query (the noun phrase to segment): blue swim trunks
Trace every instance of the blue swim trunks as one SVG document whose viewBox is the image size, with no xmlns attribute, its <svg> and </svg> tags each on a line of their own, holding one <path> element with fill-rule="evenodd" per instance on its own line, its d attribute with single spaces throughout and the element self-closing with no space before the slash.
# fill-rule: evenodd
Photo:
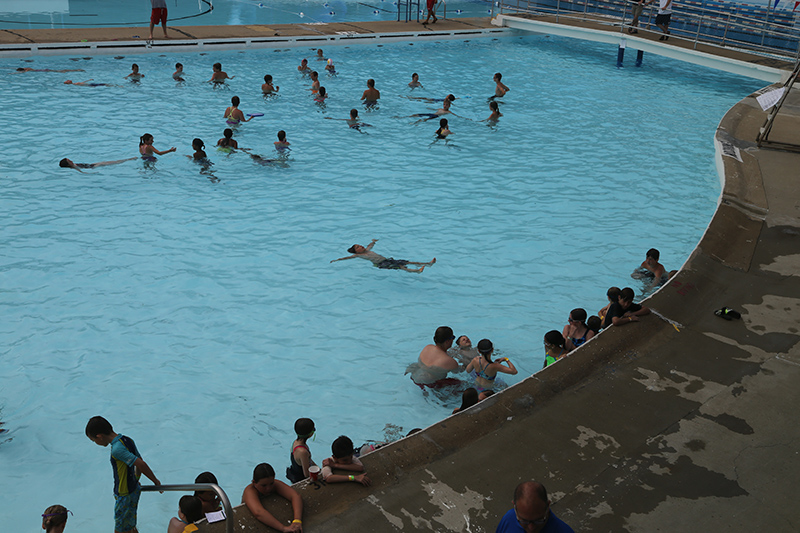
<svg viewBox="0 0 800 533">
<path fill-rule="evenodd" d="M 135 491 L 125 496 L 115 496 L 116 500 L 115 507 L 115 532 L 125 532 L 130 531 L 136 528 L 137 520 L 137 510 L 141 489 L 137 488 Z"/>
</svg>

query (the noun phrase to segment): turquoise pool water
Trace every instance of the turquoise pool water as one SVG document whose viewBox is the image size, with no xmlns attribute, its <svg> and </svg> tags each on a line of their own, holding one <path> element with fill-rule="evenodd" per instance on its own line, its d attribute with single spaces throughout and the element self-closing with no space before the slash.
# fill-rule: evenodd
<svg viewBox="0 0 800 533">
<path fill-rule="evenodd" d="M 313 23 L 347 22 L 381 20 L 398 20 L 397 14 L 398 8 L 395 0 L 197 0 L 167 0 L 169 26 Z M 80 2 L 64 0 L 39 0 L 32 2 L 25 0 L 3 0 L 0 4 L 0 28 L 66 28 L 132 26 L 148 26 L 151 6 L 150 0 L 131 0 L 124 2 L 113 0 L 97 0 L 90 2 Z M 491 10 L 491 3 L 484 0 L 449 0 L 446 7 L 446 18 L 473 17 L 486 17 Z M 443 4 L 437 7 L 438 16 L 443 16 L 445 8 Z M 425 1 L 421 0 L 421 8 L 425 10 Z M 405 21 L 405 6 L 401 18 Z"/>
<path fill-rule="evenodd" d="M 0 96 L 15 125 L 2 131 L 2 298 L 0 407 L 9 432 L 0 437 L 0 514 L 8 531 L 37 529 L 42 509 L 58 501 L 74 511 L 70 530 L 108 530 L 113 524 L 108 450 L 95 446 L 82 434 L 87 418 L 100 413 L 133 439 L 163 483 L 184 483 L 211 469 L 236 503 L 256 463 L 266 461 L 284 471 L 295 418 L 310 416 L 319 430 L 310 450 L 318 461 L 328 455 L 333 438 L 344 433 L 359 443 L 431 424 L 447 416 L 458 401 L 424 394 L 402 373 L 442 323 L 477 340 L 486 336 L 521 369 L 512 384 L 541 368 L 543 332 L 564 326 L 570 308 L 601 308 L 607 286 L 633 283 L 628 276 L 650 246 L 659 248 L 666 268 L 678 268 L 696 245 L 714 210 L 720 191 L 713 160 L 713 134 L 723 112 L 762 83 L 646 54 L 644 68 L 616 70 L 614 47 L 543 37 L 326 48 L 340 75 L 320 78 L 332 96 L 324 110 L 313 103 L 295 67 L 304 56 L 317 66 L 312 49 L 83 59 L 0 60 Z M 234 94 L 241 97 L 243 111 L 266 114 L 238 128 L 238 143 L 271 158 L 276 131 L 286 129 L 293 151 L 282 165 L 259 166 L 243 153 L 227 156 L 210 148 L 226 128 L 222 114 Z M 376 252 L 397 258 L 439 261 L 420 275 L 375 269 L 360 259 L 330 264 L 355 242 L 365 243 L 377 237 Z M 148 169 L 138 160 L 82 173 L 57 167 L 62 156 L 86 163 L 135 156 L 140 134 L 153 133 L 157 149 L 179 148 Z M 436 108 L 406 96 L 442 97 L 455 93 L 450 142 L 433 142 L 437 123 L 398 117 Z M 145 494 L 140 505 L 140 531 L 162 530 L 176 509 L 178 496 Z M 492 74 L 499 70 L 511 90 L 501 107 L 504 116 L 494 128 L 478 121 L 490 115 L 485 97 L 493 92 Z M 186 158 L 193 137 L 205 139 L 218 181 L 213 182 Z M 358 100 L 370 76 L 383 93 L 379 109 L 366 111 Z M 345 118 L 353 106 L 371 126 L 360 133 L 326 117 Z M 217 60 L 234 79 L 216 91 L 206 83 Z M 268 72 L 281 88 L 279 97 L 264 100 L 259 87 Z M 10 73 L 17 67 L 86 69 L 86 73 Z M 66 77 L 120 85 L 116 87 L 64 86 Z M 123 80 L 134 61 L 147 76 L 137 85 Z M 185 64 L 186 84 L 170 79 L 176 60 Z M 410 92 L 406 85 L 415 70 L 426 88 Z"/>
</svg>

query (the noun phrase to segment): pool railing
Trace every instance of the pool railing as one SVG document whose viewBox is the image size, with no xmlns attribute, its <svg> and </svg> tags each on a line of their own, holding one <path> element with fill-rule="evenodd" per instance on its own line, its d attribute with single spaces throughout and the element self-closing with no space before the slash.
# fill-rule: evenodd
<svg viewBox="0 0 800 533">
<path fill-rule="evenodd" d="M 179 491 L 183 492 L 194 491 L 214 491 L 220 498 L 224 510 L 226 533 L 233 533 L 234 529 L 233 510 L 228 497 L 221 487 L 213 483 L 196 483 L 192 484 L 153 485 L 141 485 L 142 492 L 152 492 Z"/>
<path fill-rule="evenodd" d="M 693 44 L 692 48 L 696 49 L 698 43 L 711 44 L 764 55 L 773 55 L 798 61 L 800 57 L 800 29 L 795 27 L 793 18 L 787 17 L 785 13 L 768 10 L 743 9 L 734 4 L 716 4 L 712 7 L 695 2 L 682 3 L 672 11 L 672 19 L 669 26 L 670 37 Z M 554 16 L 557 23 L 562 18 L 575 21 L 584 21 L 618 26 L 621 33 L 626 32 L 632 20 L 631 9 L 635 2 L 626 0 L 501 0 L 493 4 L 493 15 L 518 13 L 530 16 Z M 640 19 L 640 28 L 657 32 L 661 32 L 655 25 L 655 19 L 658 9 L 656 5 L 647 5 Z"/>
</svg>

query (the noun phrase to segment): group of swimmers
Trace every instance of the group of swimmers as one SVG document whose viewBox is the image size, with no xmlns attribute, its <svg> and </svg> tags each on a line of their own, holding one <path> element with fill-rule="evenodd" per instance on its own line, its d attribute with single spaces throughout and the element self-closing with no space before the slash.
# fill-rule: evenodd
<svg viewBox="0 0 800 533">
<path fill-rule="evenodd" d="M 441 103 L 441 107 L 432 112 L 416 113 L 403 118 L 416 118 L 412 125 L 439 118 L 439 127 L 434 134 L 434 141 L 445 140 L 453 133 L 445 114 L 462 118 L 450 109 L 456 98 L 452 93 L 444 98 L 434 98 L 414 96 L 406 96 L 411 100 L 429 103 Z M 223 138 L 216 145 L 223 152 L 230 153 L 236 150 L 247 151 L 238 147 L 238 143 L 232 138 L 237 126 L 264 114 L 254 113 L 246 116 L 239 107 L 241 100 L 235 95 L 223 115 L 230 128 L 225 130 Z M 303 59 L 297 69 L 300 74 L 311 79 L 312 83 L 309 89 L 316 103 L 324 106 L 328 93 L 325 87 L 321 86 L 318 72 L 310 68 L 307 58 Z M 502 82 L 502 73 L 494 73 L 495 93 L 489 97 L 490 116 L 481 121 L 494 126 L 502 116 L 497 100 L 505 96 L 510 89 Z M 175 146 L 162 152 L 152 146 L 152 135 L 144 134 L 140 139 L 139 149 L 141 158 L 148 164 L 156 161 L 156 155 L 163 155 L 176 151 Z M 278 159 L 268 158 L 247 152 L 259 164 L 270 164 L 286 161 L 286 151 L 290 144 L 286 139 L 286 132 L 280 131 L 274 144 L 279 154 Z M 212 164 L 204 150 L 205 144 L 199 137 L 192 140 L 193 154 L 189 157 L 201 165 L 201 172 L 214 177 L 211 171 Z M 380 91 L 375 88 L 375 79 L 369 79 L 360 99 L 367 110 L 376 109 L 381 96 Z M 75 163 L 67 157 L 60 161 L 60 167 L 81 170 L 123 163 L 132 159 L 124 159 L 91 163 Z M 222 69 L 220 62 L 212 64 L 212 77 L 207 81 L 215 86 L 226 85 L 227 80 L 235 79 Z M 360 120 L 358 109 L 352 108 L 347 119 L 324 118 L 332 120 L 342 120 L 347 122 L 349 127 L 363 133 L 362 128 L 372 126 Z M 261 86 L 262 94 L 266 97 L 278 94 L 280 87 L 273 83 L 273 77 L 267 73 Z M 140 71 L 139 65 L 134 63 L 125 79 L 133 83 L 139 83 L 146 75 Z M 317 60 L 326 61 L 325 71 L 331 76 L 338 74 L 331 58 L 325 58 L 321 47 L 317 52 Z M 66 80 L 65 84 L 96 87 L 113 85 L 106 83 L 97 83 L 90 79 L 82 82 Z M 180 83 L 185 81 L 182 63 L 176 63 L 172 78 Z M 407 88 L 412 90 L 422 88 L 418 73 L 413 73 Z M 65 72 L 82 69 L 60 70 L 21 68 L 17 72 Z"/>
<path fill-rule="evenodd" d="M 496 378 L 499 373 L 514 375 L 519 372 L 507 356 L 493 361 L 494 344 L 488 339 L 482 339 L 475 349 L 466 334 L 456 338 L 451 327 L 442 325 L 435 332 L 432 343 L 422 350 L 416 362 L 409 365 L 406 371 L 420 388 L 461 388 L 465 385 L 472 385 L 462 392 L 462 406 L 453 412 L 472 406 L 499 387 Z M 588 318 L 585 309 L 577 308 L 569 312 L 567 324 L 560 330 L 550 330 L 544 336 L 544 368 L 561 359 L 596 336 L 602 329 L 614 326 L 618 327 L 638 321 L 651 312 L 648 308 L 634 302 L 635 291 L 631 288 L 611 287 L 607 292 L 608 303 L 594 315 Z M 646 293 L 666 282 L 676 271 L 667 272 L 663 265 L 659 263 L 660 253 L 656 248 L 647 251 L 645 260 L 630 276 L 635 279 L 647 282 Z M 470 376 L 471 383 L 466 383 L 447 374 L 465 372 Z"/>
</svg>

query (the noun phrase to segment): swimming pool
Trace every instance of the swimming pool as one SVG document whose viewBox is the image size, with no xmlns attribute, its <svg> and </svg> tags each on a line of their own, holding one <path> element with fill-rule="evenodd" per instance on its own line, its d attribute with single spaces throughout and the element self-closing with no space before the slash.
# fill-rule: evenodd
<svg viewBox="0 0 800 533">
<path fill-rule="evenodd" d="M 169 26 L 267 24 L 322 23 L 385 20 L 397 20 L 397 4 L 395 0 L 314 0 L 173 0 L 168 2 Z M 114 0 L 97 0 L 93 2 L 70 2 L 66 0 L 52 0 L 32 2 L 24 0 L 5 0 L 0 5 L 0 28 L 16 29 L 23 28 L 62 28 L 136 26 L 148 26 L 151 5 L 149 0 L 121 2 Z M 449 0 L 446 7 L 447 18 L 472 17 L 486 17 L 491 11 L 491 3 L 484 0 Z M 438 16 L 443 16 L 444 4 L 437 7 Z M 425 2 L 421 1 L 421 7 L 425 11 Z M 406 20 L 404 7 L 402 20 Z"/>
<path fill-rule="evenodd" d="M 358 443 L 428 425 L 446 416 L 458 401 L 423 395 L 402 373 L 442 323 L 477 340 L 486 336 L 521 369 L 513 383 L 541 368 L 543 331 L 562 327 L 572 307 L 600 308 L 609 285 L 624 285 L 649 246 L 660 248 L 665 266 L 676 269 L 688 257 L 712 215 L 720 191 L 713 160 L 713 133 L 723 112 L 762 83 L 647 55 L 644 68 L 615 70 L 613 47 L 543 37 L 329 48 L 340 75 L 320 78 L 332 96 L 325 110 L 312 103 L 295 65 L 315 51 L 302 49 L 115 58 L 2 60 L 2 98 L 19 118 L 19 128 L 3 131 L 3 278 L 5 317 L 0 333 L 4 349 L 0 404 L 9 432 L 0 446 L 3 500 L 0 509 L 10 530 L 35 528 L 43 508 L 59 501 L 75 511 L 69 527 L 78 530 L 109 528 L 112 504 L 107 454 L 82 435 L 87 418 L 100 413 L 136 441 L 146 460 L 164 483 L 184 483 L 210 469 L 236 503 L 255 463 L 267 461 L 283 472 L 295 418 L 310 415 L 319 431 L 310 448 L 317 461 L 328 455 L 331 441 L 342 432 Z M 395 118 L 436 108 L 404 97 L 457 95 L 454 112 L 475 121 L 490 115 L 485 97 L 493 92 L 492 74 L 499 69 L 511 91 L 501 107 L 504 115 L 497 126 L 451 117 L 452 141 L 433 143 L 434 122 L 412 125 L 413 118 Z M 222 115 L 232 95 L 241 96 L 243 111 L 266 114 L 238 128 L 239 143 L 269 157 L 277 130 L 286 129 L 293 151 L 284 165 L 260 166 L 244 154 L 225 155 L 210 148 L 225 126 Z M 153 171 L 135 161 L 82 174 L 56 167 L 63 156 L 85 163 L 133 156 L 141 134 L 151 132 L 159 149 L 178 146 L 178 153 L 160 157 Z M 379 270 L 358 259 L 329 264 L 355 242 L 365 243 L 379 237 L 375 252 L 398 258 L 439 261 L 421 275 Z M 175 510 L 178 495 L 143 496 L 139 520 L 142 531 L 161 529 Z M 219 182 L 213 182 L 186 158 L 193 136 L 205 139 Z M 358 103 L 368 77 L 374 77 L 383 95 L 379 110 L 365 111 Z M 343 118 L 355 106 L 371 126 L 360 133 L 326 117 Z M 235 79 L 220 91 L 205 84 L 216 61 Z M 88 69 L 86 73 L 9 73 L 18 66 Z M 264 100 L 258 88 L 267 72 L 281 88 L 280 97 Z M 121 85 L 117 87 L 68 87 L 62 83 L 67 76 Z M 138 86 L 122 80 L 135 60 L 147 76 Z M 176 60 L 186 65 L 186 84 L 176 84 L 170 77 Z M 425 90 L 409 92 L 406 86 L 413 71 L 419 72 Z"/>
</svg>

